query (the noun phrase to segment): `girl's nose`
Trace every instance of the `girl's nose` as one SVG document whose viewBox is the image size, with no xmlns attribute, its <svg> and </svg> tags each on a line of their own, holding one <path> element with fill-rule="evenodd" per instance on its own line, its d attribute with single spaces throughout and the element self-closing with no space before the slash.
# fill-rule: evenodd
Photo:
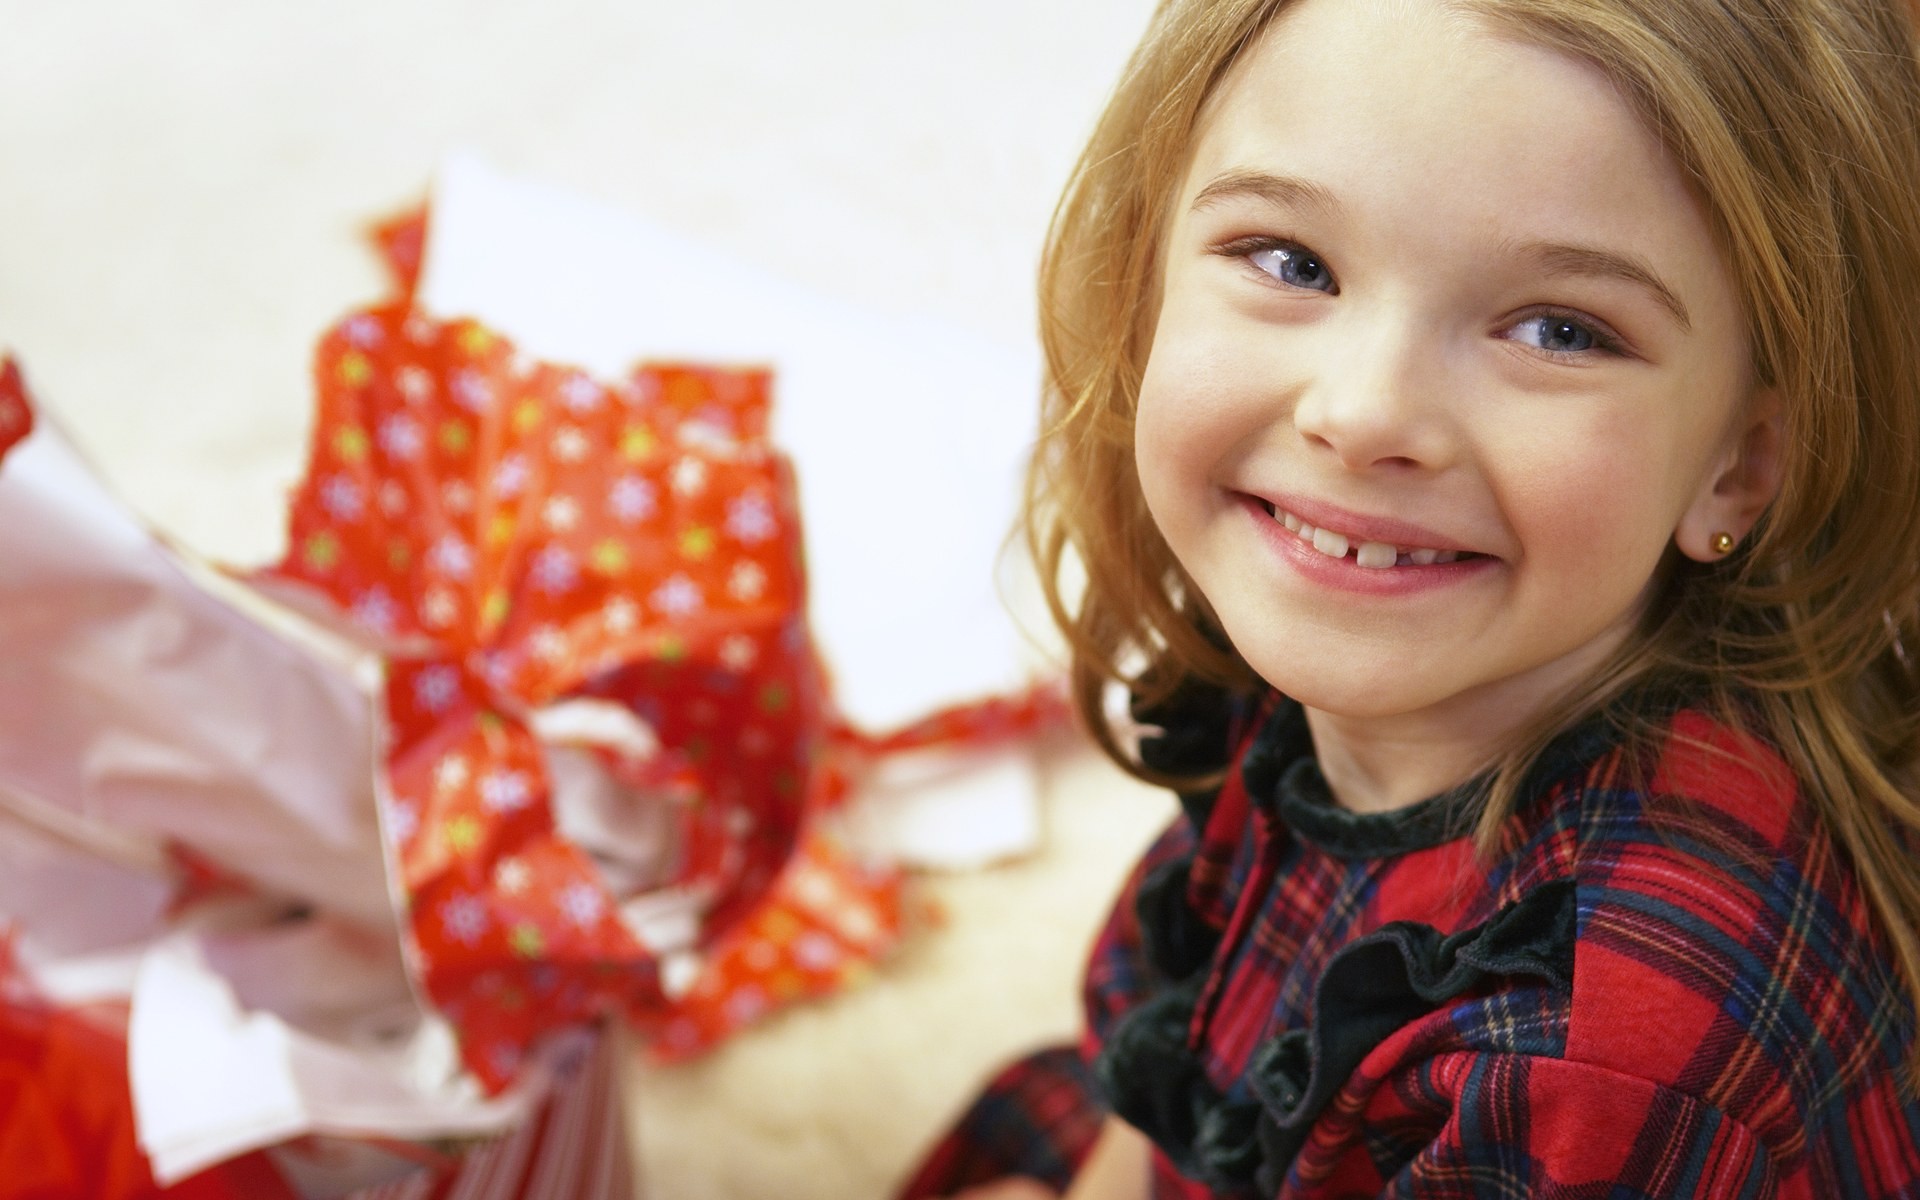
<svg viewBox="0 0 1920 1200">
<path fill-rule="evenodd" d="M 1448 455 L 1446 396 L 1449 386 L 1445 357 L 1436 339 L 1407 322 L 1353 321 L 1341 329 L 1326 329 L 1316 364 L 1299 392 L 1293 414 L 1294 426 L 1303 438 L 1354 471 L 1376 467 L 1439 467 Z"/>
</svg>

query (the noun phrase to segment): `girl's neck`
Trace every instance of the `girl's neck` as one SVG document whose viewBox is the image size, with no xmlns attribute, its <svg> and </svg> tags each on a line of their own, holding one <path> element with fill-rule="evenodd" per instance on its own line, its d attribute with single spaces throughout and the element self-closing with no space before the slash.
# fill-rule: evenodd
<svg viewBox="0 0 1920 1200">
<path fill-rule="evenodd" d="M 1407 807 L 1464 783 L 1494 764 L 1529 726 L 1578 683 L 1576 676 L 1558 680 L 1538 679 L 1526 682 L 1548 686 L 1455 696 L 1441 707 L 1403 714 L 1355 716 L 1306 707 L 1305 713 L 1319 766 L 1336 803 L 1353 812 L 1385 812 Z"/>
<path fill-rule="evenodd" d="M 1334 798 L 1342 808 L 1362 813 L 1385 812 L 1407 807 L 1468 780 L 1491 762 L 1494 750 L 1479 739 L 1462 739 L 1457 729 L 1419 720 L 1355 720 L 1309 708 L 1305 711 L 1319 766 Z"/>
<path fill-rule="evenodd" d="M 1626 623 L 1568 655 L 1492 685 L 1456 693 L 1431 706 L 1404 713 L 1365 715 L 1342 714 L 1306 706 L 1305 712 L 1320 769 L 1337 804 L 1353 812 L 1386 812 L 1406 807 L 1465 782 L 1495 763 L 1531 724 L 1592 679 L 1625 640 Z"/>
</svg>

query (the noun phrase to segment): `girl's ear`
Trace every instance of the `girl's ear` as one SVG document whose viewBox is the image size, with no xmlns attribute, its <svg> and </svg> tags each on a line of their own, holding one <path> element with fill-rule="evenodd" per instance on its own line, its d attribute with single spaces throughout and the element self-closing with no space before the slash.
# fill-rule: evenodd
<svg viewBox="0 0 1920 1200">
<path fill-rule="evenodd" d="M 1700 562 L 1714 562 L 1727 556 L 1745 537 L 1780 490 L 1784 475 L 1784 409 L 1777 391 L 1763 388 L 1751 400 L 1741 421 L 1730 433 L 1727 447 L 1674 531 L 1675 545 L 1686 556 Z"/>
</svg>

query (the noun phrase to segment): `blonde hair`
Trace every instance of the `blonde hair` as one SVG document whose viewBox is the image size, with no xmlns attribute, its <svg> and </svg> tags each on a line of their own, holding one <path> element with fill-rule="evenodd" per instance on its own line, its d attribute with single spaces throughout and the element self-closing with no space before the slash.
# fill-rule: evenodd
<svg viewBox="0 0 1920 1200">
<path fill-rule="evenodd" d="M 1920 83 L 1907 8 L 1890 0 L 1457 0 L 1454 5 L 1522 38 L 1595 64 L 1609 75 L 1693 181 L 1712 214 L 1747 314 L 1756 377 L 1783 398 L 1786 451 L 1782 491 L 1744 548 L 1709 566 L 1670 557 L 1637 637 L 1583 688 L 1547 713 L 1494 765 L 1476 837 L 1485 853 L 1497 849 L 1527 767 L 1559 730 L 1643 684 L 1688 685 L 1728 722 L 1753 728 L 1782 751 L 1851 864 L 1882 925 L 1910 995 L 1920 995 L 1920 875 L 1913 852 L 1920 821 L 1920 678 L 1908 648 L 1920 655 L 1920 250 Z M 1104 710 L 1105 695 L 1118 682 L 1149 704 L 1194 683 L 1250 694 L 1263 685 L 1229 644 L 1151 521 L 1134 471 L 1132 422 L 1158 308 L 1158 249 L 1206 102 L 1225 71 L 1290 0 L 1164 0 L 1108 105 L 1056 211 L 1040 273 L 1041 328 L 1048 369 L 1042 440 L 1028 479 L 1026 533 L 1070 649 L 1074 700 L 1105 753 L 1137 776 L 1169 783 L 1141 764 Z"/>
</svg>

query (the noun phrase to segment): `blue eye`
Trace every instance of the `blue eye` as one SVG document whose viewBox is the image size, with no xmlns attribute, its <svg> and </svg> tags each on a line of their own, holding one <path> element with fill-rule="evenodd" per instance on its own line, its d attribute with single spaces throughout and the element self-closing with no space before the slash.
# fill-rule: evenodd
<svg viewBox="0 0 1920 1200">
<path fill-rule="evenodd" d="M 1330 270 L 1314 253 L 1298 245 L 1269 243 L 1244 255 L 1248 262 L 1260 271 L 1289 286 L 1312 290 L 1331 292 L 1335 290 Z"/>
<path fill-rule="evenodd" d="M 1592 350 L 1615 351 L 1618 343 L 1606 332 L 1583 320 L 1567 314 L 1544 313 L 1526 317 L 1511 327 L 1513 339 L 1551 353 L 1575 354 Z"/>
</svg>

